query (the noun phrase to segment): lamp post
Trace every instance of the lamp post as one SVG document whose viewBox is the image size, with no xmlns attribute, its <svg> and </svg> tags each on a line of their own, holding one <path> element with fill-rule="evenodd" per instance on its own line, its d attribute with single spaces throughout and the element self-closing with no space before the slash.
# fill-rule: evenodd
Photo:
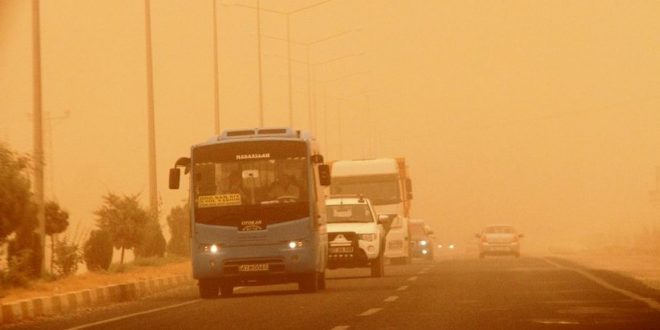
<svg viewBox="0 0 660 330">
<path fill-rule="evenodd" d="M 150 0 L 145 0 L 145 29 L 146 63 L 147 100 L 148 124 L 148 160 L 149 182 L 149 198 L 150 212 L 152 217 L 156 218 L 158 214 L 157 179 L 156 172 L 156 156 L 155 133 L 155 114 L 154 107 L 153 84 L 153 73 L 152 52 L 151 31 Z"/>
<path fill-rule="evenodd" d="M 257 0 L 257 5 L 256 7 L 240 4 L 221 3 L 225 6 L 232 6 L 253 9 L 257 11 L 257 32 L 258 54 L 259 86 L 259 91 L 260 127 L 263 127 L 263 92 L 262 71 L 261 32 L 260 15 L 261 11 L 284 15 L 286 20 L 286 39 L 281 39 L 287 41 L 287 58 L 289 59 L 287 63 L 288 79 L 288 116 L 289 126 L 293 128 L 293 107 L 291 62 L 291 44 L 295 42 L 291 42 L 290 19 L 292 15 L 293 15 L 322 5 L 335 0 L 326 0 L 287 12 L 270 9 L 261 8 L 260 4 L 260 0 Z"/>
<path fill-rule="evenodd" d="M 43 120 L 41 78 L 41 62 L 40 31 L 40 0 L 32 0 L 32 35 L 33 85 L 33 135 L 34 179 L 35 201 L 37 208 L 37 233 L 39 237 L 40 243 L 39 247 L 42 258 L 39 270 L 40 275 L 44 274 L 45 266 L 45 221 L 44 198 L 44 163 L 43 140 Z"/>
<path fill-rule="evenodd" d="M 214 53 L 213 51 L 214 65 L 214 131 L 216 135 L 220 135 L 220 126 L 219 103 L 219 72 L 218 57 L 217 22 L 217 13 L 216 0 L 213 0 L 213 45 Z"/>
</svg>

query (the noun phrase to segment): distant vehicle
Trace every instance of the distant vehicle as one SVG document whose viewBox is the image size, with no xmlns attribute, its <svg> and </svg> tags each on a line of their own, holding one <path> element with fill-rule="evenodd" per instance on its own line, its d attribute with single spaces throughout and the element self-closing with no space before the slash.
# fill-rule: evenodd
<svg viewBox="0 0 660 330">
<path fill-rule="evenodd" d="M 424 220 L 420 219 L 410 219 L 409 224 L 410 242 L 411 252 L 413 257 L 419 257 L 430 260 L 434 258 L 435 243 L 432 230 L 430 226 L 426 225 Z"/>
<path fill-rule="evenodd" d="M 479 257 L 483 258 L 488 255 L 513 255 L 516 257 L 520 257 L 520 240 L 523 236 L 522 234 L 518 234 L 513 226 L 504 224 L 499 224 L 495 225 L 490 225 L 484 228 L 481 233 L 475 235 L 479 240 Z"/>
<path fill-rule="evenodd" d="M 232 296 L 234 286 L 297 282 L 301 291 L 312 292 L 325 288 L 325 272 L 327 253 L 327 242 L 324 188 L 330 184 L 329 166 L 324 164 L 316 142 L 309 134 L 287 128 L 261 128 L 255 129 L 225 131 L 221 135 L 191 147 L 190 157 L 181 157 L 170 171 L 169 189 L 179 189 L 180 167 L 185 167 L 185 173 L 190 172 L 189 187 L 191 214 L 192 277 L 197 280 L 201 298 L 213 298 L 219 295 Z"/>
<path fill-rule="evenodd" d="M 343 194 L 360 194 L 371 200 L 377 214 L 382 215 L 387 215 L 393 219 L 387 233 L 386 240 L 385 256 L 395 263 L 410 263 L 410 240 L 408 228 L 408 222 L 412 197 L 412 184 L 408 174 L 408 169 L 404 158 L 381 158 L 379 159 L 351 160 L 341 160 L 333 162 L 331 166 L 332 183 L 330 189 L 332 194 L 338 195 Z"/>
<path fill-rule="evenodd" d="M 341 268 L 370 267 L 372 277 L 384 277 L 384 251 L 385 233 L 383 222 L 389 221 L 387 216 L 377 217 L 369 199 L 361 197 L 339 197 L 335 198 L 331 197 L 326 202 L 327 225 L 328 235 L 328 269 Z"/>
</svg>

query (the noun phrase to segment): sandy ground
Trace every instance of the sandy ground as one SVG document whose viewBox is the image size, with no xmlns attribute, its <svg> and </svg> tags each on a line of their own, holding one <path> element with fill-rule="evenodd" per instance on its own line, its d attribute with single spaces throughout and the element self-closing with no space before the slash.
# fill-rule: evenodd
<svg viewBox="0 0 660 330">
<path fill-rule="evenodd" d="M 172 263 L 159 266 L 129 266 L 124 273 L 94 273 L 90 272 L 54 281 L 40 281 L 32 283 L 30 288 L 14 288 L 1 292 L 0 304 L 13 301 L 50 295 L 76 291 L 109 285 L 143 280 L 147 279 L 190 274 L 191 270 L 190 260 L 181 262 Z"/>
<path fill-rule="evenodd" d="M 613 271 L 627 275 L 637 279 L 649 286 L 656 289 L 660 289 L 660 257 L 656 256 L 622 256 L 600 255 L 584 255 L 580 255 L 562 256 L 560 257 L 573 261 L 591 268 Z"/>
</svg>

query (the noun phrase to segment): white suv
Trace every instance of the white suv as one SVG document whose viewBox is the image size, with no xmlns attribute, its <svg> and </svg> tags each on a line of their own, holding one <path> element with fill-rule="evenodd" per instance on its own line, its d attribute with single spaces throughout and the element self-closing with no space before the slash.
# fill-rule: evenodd
<svg viewBox="0 0 660 330">
<path fill-rule="evenodd" d="M 328 269 L 341 268 L 370 267 L 372 277 L 384 277 L 384 245 L 385 233 L 381 220 L 376 215 L 369 199 L 357 196 L 349 197 L 332 197 L 326 200 L 328 236 Z"/>
</svg>

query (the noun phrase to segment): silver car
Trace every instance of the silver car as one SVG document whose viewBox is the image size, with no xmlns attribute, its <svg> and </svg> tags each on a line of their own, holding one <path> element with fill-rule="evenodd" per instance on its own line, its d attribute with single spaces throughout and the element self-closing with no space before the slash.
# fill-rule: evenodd
<svg viewBox="0 0 660 330">
<path fill-rule="evenodd" d="M 513 255 L 516 257 L 520 257 L 520 239 L 524 236 L 518 233 L 513 226 L 504 224 L 498 224 L 494 225 L 490 225 L 484 228 L 481 233 L 475 235 L 479 240 L 479 257 L 483 258 L 488 255 Z"/>
</svg>

